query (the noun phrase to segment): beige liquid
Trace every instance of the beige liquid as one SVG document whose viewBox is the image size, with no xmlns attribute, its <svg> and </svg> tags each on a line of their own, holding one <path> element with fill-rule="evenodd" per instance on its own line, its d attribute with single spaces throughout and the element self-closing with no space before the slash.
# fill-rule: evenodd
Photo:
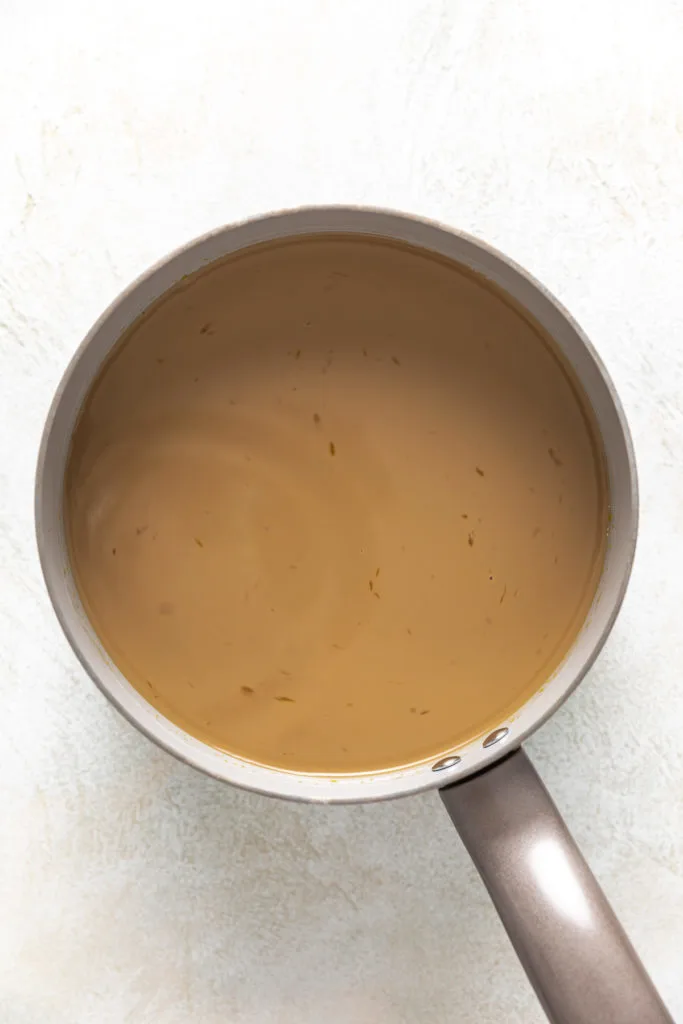
<svg viewBox="0 0 683 1024">
<path fill-rule="evenodd" d="M 132 327 L 94 384 L 75 433 L 66 482 L 66 511 L 72 559 L 81 597 L 103 644 L 127 678 L 158 710 L 198 738 L 255 762 L 306 772 L 365 772 L 433 758 L 498 725 L 544 683 L 568 651 L 592 601 L 602 565 L 606 527 L 606 491 L 601 457 L 585 410 L 558 356 L 536 326 L 485 281 L 435 257 L 388 242 L 329 236 L 254 248 L 188 279 Z"/>
</svg>

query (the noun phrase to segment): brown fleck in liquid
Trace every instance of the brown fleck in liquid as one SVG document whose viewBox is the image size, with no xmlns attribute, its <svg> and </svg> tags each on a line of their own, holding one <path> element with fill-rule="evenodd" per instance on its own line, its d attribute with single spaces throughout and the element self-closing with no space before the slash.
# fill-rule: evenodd
<svg viewBox="0 0 683 1024">
<path fill-rule="evenodd" d="M 430 759 L 494 728 L 544 683 L 570 647 L 591 603 L 602 566 L 606 524 L 606 489 L 602 461 L 589 416 L 552 345 L 512 303 L 477 276 L 406 246 L 362 238 L 329 236 L 263 246 L 232 257 L 185 281 L 131 327 L 92 388 L 75 433 L 66 479 L 66 511 L 72 562 L 83 602 L 108 652 L 136 688 L 159 710 L 198 738 L 256 762 L 311 773 L 365 772 Z"/>
</svg>

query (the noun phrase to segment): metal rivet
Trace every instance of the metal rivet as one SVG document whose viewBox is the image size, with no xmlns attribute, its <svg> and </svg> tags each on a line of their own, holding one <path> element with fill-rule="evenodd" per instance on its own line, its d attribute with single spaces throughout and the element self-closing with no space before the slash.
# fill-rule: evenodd
<svg viewBox="0 0 683 1024">
<path fill-rule="evenodd" d="M 483 747 L 486 748 L 493 746 L 507 736 L 509 731 L 508 727 L 504 727 L 496 730 L 489 735 L 483 742 Z"/>
<path fill-rule="evenodd" d="M 460 757 L 453 755 L 444 758 L 436 763 L 432 767 L 432 771 L 441 771 L 455 766 L 460 763 L 461 759 Z"/>
</svg>

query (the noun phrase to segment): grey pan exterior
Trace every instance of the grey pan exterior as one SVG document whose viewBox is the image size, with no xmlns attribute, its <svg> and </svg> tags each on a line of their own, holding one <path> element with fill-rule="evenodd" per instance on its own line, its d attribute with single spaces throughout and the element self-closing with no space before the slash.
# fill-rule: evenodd
<svg viewBox="0 0 683 1024">
<path fill-rule="evenodd" d="M 219 229 L 182 247 L 139 278 L 111 305 L 86 336 L 66 370 L 48 414 L 38 460 L 36 488 L 36 528 L 39 554 L 47 588 L 62 628 L 84 668 L 113 704 L 141 731 L 171 753 L 212 776 L 258 792 L 292 799 L 327 802 L 350 802 L 383 799 L 459 783 L 516 750 L 524 739 L 554 712 L 580 682 L 602 648 L 617 615 L 628 582 L 635 549 L 638 513 L 636 470 L 630 434 L 615 390 L 593 347 L 569 315 L 543 287 L 506 257 L 468 236 L 434 223 L 390 211 L 345 207 L 316 207 L 280 212 Z M 183 732 L 148 704 L 117 669 L 102 648 L 80 602 L 70 568 L 62 515 L 64 472 L 73 428 L 89 388 L 112 347 L 132 321 L 180 280 L 220 258 L 256 243 L 323 232 L 347 232 L 403 241 L 444 256 L 483 275 L 507 292 L 549 332 L 572 366 L 595 413 L 604 449 L 610 488 L 610 527 L 605 565 L 596 597 L 577 640 L 552 679 L 515 715 L 500 723 L 498 729 L 461 747 L 441 752 L 434 762 L 364 775 L 329 776 L 291 773 L 248 762 L 212 748 Z M 594 1005 L 591 1016 L 554 1016 L 557 1021 L 632 1020 L 627 1016 L 609 1017 Z M 640 1021 L 668 1020 L 666 1016 L 640 1016 Z"/>
</svg>

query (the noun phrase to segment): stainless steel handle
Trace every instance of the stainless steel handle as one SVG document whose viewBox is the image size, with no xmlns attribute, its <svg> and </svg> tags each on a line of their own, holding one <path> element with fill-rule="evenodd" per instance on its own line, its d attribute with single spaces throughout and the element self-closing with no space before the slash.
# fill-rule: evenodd
<svg viewBox="0 0 683 1024">
<path fill-rule="evenodd" d="M 528 757 L 520 750 L 471 778 L 441 790 L 441 798 L 487 888 L 516 951 L 551 1023 L 563 1024 L 674 1024 L 672 1019 Z"/>
</svg>

